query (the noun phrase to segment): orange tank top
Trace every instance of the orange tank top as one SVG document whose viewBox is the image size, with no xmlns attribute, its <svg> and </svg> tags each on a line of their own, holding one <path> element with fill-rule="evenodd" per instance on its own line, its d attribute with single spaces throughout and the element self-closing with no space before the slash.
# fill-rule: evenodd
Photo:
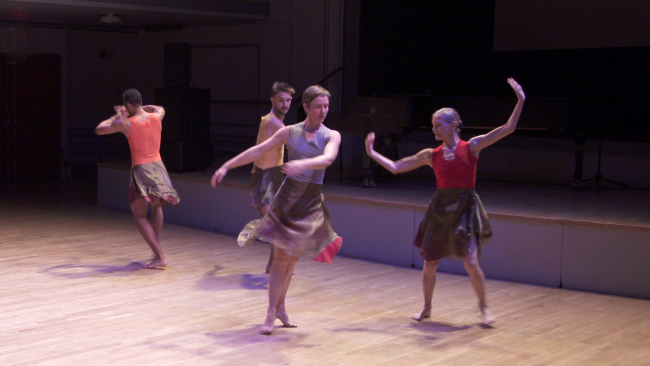
<svg viewBox="0 0 650 366">
<path fill-rule="evenodd" d="M 262 169 L 267 169 L 283 165 L 284 155 L 284 145 L 270 151 L 265 154 L 253 163 L 257 166 Z M 260 124 L 256 145 L 258 145 L 267 140 L 271 137 L 266 134 L 266 125 L 268 120 L 264 118 Z"/>
<path fill-rule="evenodd" d="M 161 160 L 160 152 L 161 134 L 162 127 L 161 122 L 157 116 L 150 113 L 146 122 L 140 123 L 135 116 L 130 118 L 130 129 L 128 139 L 131 152 L 132 166 L 153 162 Z"/>
</svg>

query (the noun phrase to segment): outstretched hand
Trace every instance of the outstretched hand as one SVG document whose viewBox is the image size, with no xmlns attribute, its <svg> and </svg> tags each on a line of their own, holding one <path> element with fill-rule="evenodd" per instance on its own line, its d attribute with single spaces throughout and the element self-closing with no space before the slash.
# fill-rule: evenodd
<svg viewBox="0 0 650 366">
<path fill-rule="evenodd" d="M 374 132 L 370 132 L 367 136 L 365 140 L 366 151 L 369 156 L 372 157 L 374 152 L 374 147 L 373 147 L 375 139 L 375 134 Z"/>
<path fill-rule="evenodd" d="M 525 95 L 523 89 L 513 78 L 508 78 L 508 82 L 516 94 L 518 99 L 522 101 L 525 100 Z"/>
<path fill-rule="evenodd" d="M 226 170 L 223 166 L 216 170 L 211 179 L 211 184 L 215 189 L 217 184 L 222 182 L 223 178 L 225 177 L 227 173 L 227 168 Z"/>
</svg>

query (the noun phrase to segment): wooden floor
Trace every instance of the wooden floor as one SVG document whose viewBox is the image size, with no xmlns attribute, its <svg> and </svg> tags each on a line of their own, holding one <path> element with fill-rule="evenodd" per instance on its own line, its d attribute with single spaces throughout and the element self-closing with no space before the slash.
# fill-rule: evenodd
<svg viewBox="0 0 650 366">
<path fill-rule="evenodd" d="M 0 365 L 648 365 L 650 361 L 650 301 L 495 281 L 487 281 L 488 299 L 498 321 L 492 329 L 481 326 L 474 293 L 466 277 L 439 273 L 432 319 L 414 323 L 409 317 L 421 308 L 420 271 L 337 257 L 332 265 L 300 260 L 286 301 L 292 319 L 300 326 L 295 329 L 278 328 L 271 337 L 256 332 L 265 315 L 268 277 L 263 272 L 269 249 L 264 243 L 241 250 L 232 237 L 170 224 L 166 225 L 162 242 L 170 263 L 166 270 L 144 270 L 141 265 L 152 257 L 129 215 L 93 206 L 91 196 L 63 183 L 52 187 L 0 188 Z"/>
</svg>

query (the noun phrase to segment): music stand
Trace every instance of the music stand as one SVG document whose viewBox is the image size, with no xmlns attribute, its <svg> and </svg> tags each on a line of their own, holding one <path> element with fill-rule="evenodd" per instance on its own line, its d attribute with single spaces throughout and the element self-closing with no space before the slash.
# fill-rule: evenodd
<svg viewBox="0 0 650 366">
<path fill-rule="evenodd" d="M 574 189 L 582 190 L 586 187 L 586 183 L 594 180 L 596 189 L 600 189 L 600 182 L 603 181 L 614 185 L 624 189 L 629 187 L 625 184 L 608 179 L 604 178 L 601 173 L 602 151 L 602 145 L 603 139 L 599 139 L 597 171 L 593 178 L 579 180 L 575 181 L 571 184 L 571 188 Z M 616 188 L 615 186 L 610 188 Z"/>
</svg>

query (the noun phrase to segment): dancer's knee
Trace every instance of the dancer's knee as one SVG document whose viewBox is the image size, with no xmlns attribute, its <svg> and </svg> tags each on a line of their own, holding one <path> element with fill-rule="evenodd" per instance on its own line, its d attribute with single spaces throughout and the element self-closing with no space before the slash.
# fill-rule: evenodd
<svg viewBox="0 0 650 366">
<path fill-rule="evenodd" d="M 465 258 L 463 261 L 464 267 L 468 273 L 475 273 L 481 270 L 477 259 L 475 258 Z"/>
<path fill-rule="evenodd" d="M 273 263 L 271 264 L 278 266 L 286 267 L 290 262 L 289 258 L 283 256 L 279 256 L 275 255 L 273 259 Z"/>
<path fill-rule="evenodd" d="M 134 220 L 137 224 L 140 220 L 144 219 L 147 220 L 148 207 L 148 203 L 141 198 L 139 198 L 129 204 L 133 215 Z"/>
<path fill-rule="evenodd" d="M 281 248 L 275 247 L 273 254 L 273 264 L 276 265 L 280 265 L 284 266 L 288 265 L 291 261 L 293 257 L 290 256 L 283 250 Z"/>
<path fill-rule="evenodd" d="M 159 198 L 156 198 L 152 203 L 151 201 L 151 206 L 152 210 L 161 210 L 163 205 L 162 202 L 163 201 Z"/>
<path fill-rule="evenodd" d="M 434 276 L 436 272 L 439 263 L 438 259 L 433 261 L 426 261 L 424 262 L 423 271 L 424 275 L 428 277 Z"/>
<path fill-rule="evenodd" d="M 139 212 L 133 212 L 133 219 L 136 224 L 138 224 L 143 220 L 147 221 L 147 217 L 146 213 L 144 214 L 143 214 Z"/>
<path fill-rule="evenodd" d="M 162 218 L 164 217 L 163 213 L 162 206 L 158 206 L 160 207 L 152 207 L 152 218 L 156 218 L 157 219 Z"/>
</svg>

